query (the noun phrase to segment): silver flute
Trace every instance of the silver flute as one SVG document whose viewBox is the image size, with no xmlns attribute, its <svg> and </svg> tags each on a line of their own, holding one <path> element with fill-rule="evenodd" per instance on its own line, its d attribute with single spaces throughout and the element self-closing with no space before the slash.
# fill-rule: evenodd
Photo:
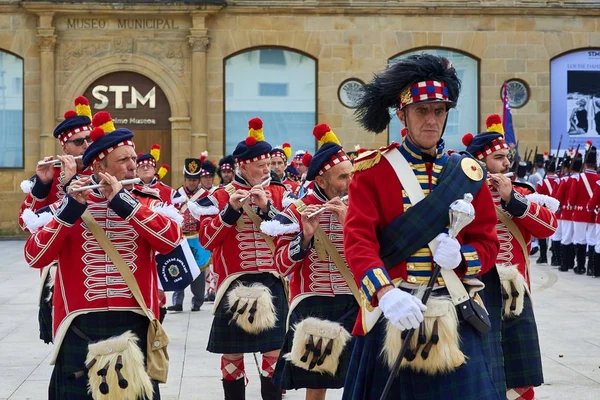
<svg viewBox="0 0 600 400">
<path fill-rule="evenodd" d="M 74 189 L 69 188 L 69 193 L 79 192 L 84 191 L 90 189 L 97 189 L 102 187 L 109 186 L 108 184 L 96 184 L 92 185 L 84 186 L 78 188 L 74 188 Z M 118 181 L 123 185 L 127 185 L 140 183 L 142 179 L 138 178 L 132 178 L 134 179 L 129 179 Z"/>
<path fill-rule="evenodd" d="M 326 210 L 327 209 L 323 206 L 322 208 L 308 215 L 307 218 L 309 219 L 313 217 L 318 215 Z M 348 195 L 346 195 L 340 198 L 341 201 L 346 202 L 348 199 Z"/>
<path fill-rule="evenodd" d="M 53 164 L 60 164 L 61 162 L 61 161 L 57 159 L 53 159 L 53 160 L 44 161 L 40 161 L 36 164 L 39 166 L 41 166 Z M 83 156 L 81 155 L 79 156 L 75 156 L 73 157 L 75 160 L 82 159 Z"/>
<path fill-rule="evenodd" d="M 271 179 L 271 177 L 269 177 L 260 184 L 262 187 L 266 186 L 270 183 Z M 238 201 L 242 202 L 245 202 L 250 196 L 250 194 L 247 195 Z"/>
</svg>

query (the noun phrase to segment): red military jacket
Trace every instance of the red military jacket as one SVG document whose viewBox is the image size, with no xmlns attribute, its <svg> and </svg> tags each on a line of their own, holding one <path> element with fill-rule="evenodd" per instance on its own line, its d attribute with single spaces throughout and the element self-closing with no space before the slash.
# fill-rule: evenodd
<svg viewBox="0 0 600 400">
<path fill-rule="evenodd" d="M 224 293 L 231 282 L 243 274 L 254 274 L 264 272 L 270 272 L 278 275 L 272 253 L 263 237 L 259 228 L 255 226 L 243 209 L 235 210 L 229 205 L 229 196 L 238 189 L 250 190 L 251 186 L 240 176 L 236 175 L 234 181 L 225 187 L 219 187 L 213 193 L 201 200 L 200 205 L 207 208 L 200 220 L 200 228 L 199 241 L 203 248 L 212 252 L 213 268 L 217 283 L 217 300 Z M 283 208 L 283 200 L 286 194 L 285 188 L 279 185 L 271 184 L 265 187 L 269 201 L 269 210 L 265 213 L 261 212 L 250 197 L 247 201 L 262 220 L 272 220 Z M 218 304 L 216 300 L 215 309 Z"/>
<path fill-rule="evenodd" d="M 573 210 L 572 220 L 576 222 L 593 223 L 595 219 L 594 213 L 587 207 L 589 202 L 592 197 L 595 186 L 600 177 L 595 171 L 586 169 L 583 173 L 578 174 L 578 176 L 572 180 L 571 187 L 568 193 L 568 203 Z"/>
<path fill-rule="evenodd" d="M 187 235 L 200 233 L 200 224 L 198 216 L 194 216 L 190 207 L 195 208 L 195 203 L 188 203 L 187 200 L 191 199 L 199 190 L 202 193 L 196 198 L 195 202 L 198 202 L 213 193 L 218 187 L 214 187 L 209 190 L 204 189 L 200 186 L 195 192 L 189 192 L 183 184 L 176 192 L 174 199 L 175 207 L 179 210 L 183 217 L 183 232 Z M 218 208 L 214 207 L 204 208 L 196 214 L 207 215 L 216 215 L 218 212 Z M 185 204 L 186 206 L 182 214 L 181 211 Z M 198 208 L 193 209 L 197 210 Z"/>
<path fill-rule="evenodd" d="M 549 175 L 542 181 L 536 186 L 536 193 L 543 195 L 552 197 L 558 201 L 557 196 L 558 198 L 558 189 L 561 181 L 559 176 L 555 175 Z M 556 210 L 555 214 L 560 220 L 560 209 Z"/>
<path fill-rule="evenodd" d="M 556 198 L 560 204 L 560 214 L 559 219 L 562 220 L 573 221 L 573 209 L 569 202 L 569 194 L 573 186 L 575 181 L 578 174 L 574 174 L 561 177 L 558 188 Z"/>
<path fill-rule="evenodd" d="M 290 301 L 292 305 L 291 310 L 300 301 L 307 297 L 316 295 L 332 297 L 336 295 L 351 294 L 350 289 L 335 264 L 319 243 L 313 242 L 307 249 L 303 249 L 301 245 L 303 238 L 303 229 L 300 211 L 307 205 L 324 205 L 328 200 L 323 192 L 318 186 L 314 184 L 314 191 L 291 205 L 282 213 L 277 216 L 271 221 L 263 222 L 261 226 L 263 232 L 276 237 L 275 263 L 279 273 L 284 276 L 290 276 Z M 320 226 L 336 248 L 341 256 L 345 261 L 343 241 L 343 227 L 331 211 L 325 211 L 318 215 Z"/>
<path fill-rule="evenodd" d="M 506 205 L 501 199 L 499 192 L 491 186 L 490 187 L 495 206 L 500 208 L 515 224 L 521 233 L 527 246 L 526 254 L 529 255 L 532 237 L 542 239 L 550 237 L 556 230 L 558 222 L 554 213 L 558 208 L 558 201 L 549 196 L 535 193 L 529 188 L 518 186 L 513 186 L 514 191 L 513 198 Z M 525 256 L 519 243 L 512 234 L 507 226 L 498 219 L 496 229 L 500 243 L 500 248 L 497 258 L 497 263 L 499 268 L 503 265 L 516 265 L 519 271 L 530 285 L 530 279 L 526 264 Z"/>
<path fill-rule="evenodd" d="M 130 311 L 142 313 L 141 309 L 118 271 L 80 217 L 87 208 L 104 230 L 134 274 L 147 306 L 158 319 L 159 307 L 155 252 L 164 254 L 173 250 L 181 240 L 181 229 L 176 222 L 153 211 L 151 207 L 160 201 L 135 190 L 130 193 L 123 188 L 110 203 L 96 190 L 89 195 L 87 205 L 82 205 L 69 196 L 65 196 L 50 222 L 28 238 L 24 250 L 26 262 L 33 268 L 42 268 L 58 258 L 53 304 L 53 325 L 55 349 L 54 358 L 58 352 L 65 334 L 74 318 L 85 313 L 111 311 Z"/>
<path fill-rule="evenodd" d="M 600 206 L 600 180 L 598 181 L 597 181 L 595 186 L 593 189 L 593 195 L 589 202 L 588 201 L 587 210 L 595 214 L 595 223 L 600 224 L 600 212 L 599 214 Z"/>
<path fill-rule="evenodd" d="M 175 190 L 171 187 L 158 180 L 155 176 L 152 181 L 148 184 L 143 183 L 135 186 L 137 188 L 141 188 L 143 187 L 152 189 L 157 191 L 159 196 L 161 200 L 164 204 L 172 204 L 173 197 L 175 194 Z"/>
<path fill-rule="evenodd" d="M 300 184 L 297 182 L 290 179 L 286 176 L 285 175 L 281 182 L 285 187 L 288 192 L 292 193 L 296 193 Z"/>
<path fill-rule="evenodd" d="M 54 176 L 52 182 L 44 185 L 35 175 L 31 184 L 27 184 L 25 180 L 21 187 L 27 186 L 25 190 L 29 190 L 21 206 L 19 214 L 19 224 L 24 231 L 28 231 L 23 220 L 22 216 L 24 209 L 29 209 L 34 212 L 42 208 L 50 205 L 62 199 L 65 194 L 65 185 L 70 182 L 62 182 L 60 175 L 61 171 L 60 166 L 54 168 Z M 78 171 L 76 176 L 72 179 L 77 179 L 81 176 L 91 176 L 93 171 L 88 167 L 82 171 Z"/>
<path fill-rule="evenodd" d="M 389 269 L 385 268 L 379 254 L 380 246 L 377 238 L 380 231 L 411 206 L 411 205 L 393 168 L 383 155 L 388 151 L 400 151 L 416 174 L 424 194 L 428 195 L 437 185 L 437 179 L 448 157 L 443 151 L 443 141 L 438 150 L 435 159 L 425 162 L 422 154 L 418 148 L 406 140 L 401 144 L 395 143 L 385 148 L 365 153 L 355 160 L 354 173 L 349 189 L 349 206 L 345 224 L 344 240 L 345 256 L 358 285 L 370 306 L 377 306 L 377 292 L 383 287 L 401 281 L 415 286 L 426 284 L 434 267 L 431 252 L 427 246 L 419 250 L 407 260 Z M 461 279 L 468 280 L 486 272 L 494 267 L 499 245 L 495 229 L 497 218 L 494 210 L 492 197 L 487 185 L 483 185 L 472 201 L 476 216 L 474 221 L 463 229 L 457 238 L 460 243 L 464 262 L 454 270 Z M 367 328 L 361 320 L 362 309 L 353 334 L 364 335 Z M 437 283 L 443 286 L 443 280 L 440 276 Z"/>
</svg>

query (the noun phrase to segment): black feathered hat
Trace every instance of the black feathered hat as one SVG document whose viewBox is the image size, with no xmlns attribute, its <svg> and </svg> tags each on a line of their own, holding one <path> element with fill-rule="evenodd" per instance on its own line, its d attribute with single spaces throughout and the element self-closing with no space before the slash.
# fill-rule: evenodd
<svg viewBox="0 0 600 400">
<path fill-rule="evenodd" d="M 358 121 L 367 130 L 378 133 L 383 131 L 389 125 L 390 117 L 389 108 L 397 108 L 401 110 L 409 104 L 429 102 L 446 102 L 449 109 L 455 107 L 458 99 L 461 85 L 455 70 L 447 58 L 425 54 L 413 55 L 403 58 L 391 65 L 382 73 L 375 75 L 370 83 L 363 85 L 363 93 L 355 113 Z"/>
</svg>

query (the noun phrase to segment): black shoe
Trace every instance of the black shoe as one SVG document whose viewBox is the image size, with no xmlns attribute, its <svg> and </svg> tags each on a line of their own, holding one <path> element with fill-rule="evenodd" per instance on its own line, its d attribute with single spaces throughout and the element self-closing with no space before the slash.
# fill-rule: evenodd
<svg viewBox="0 0 600 400">
<path fill-rule="evenodd" d="M 183 311 L 183 308 L 181 304 L 177 304 L 167 307 L 167 309 L 168 311 L 181 312 Z"/>
<path fill-rule="evenodd" d="M 191 309 L 192 312 L 195 312 L 200 311 L 200 306 L 194 305 Z"/>
<path fill-rule="evenodd" d="M 576 250 L 576 257 L 577 265 L 575 269 L 574 267 L 574 273 L 579 275 L 587 273 L 586 272 L 586 268 L 585 268 L 587 256 L 587 245 L 583 244 L 577 244 L 576 246 L 575 244 Z"/>
<path fill-rule="evenodd" d="M 600 256 L 599 254 L 595 254 L 593 258 L 594 262 L 593 267 L 593 276 L 596 277 L 600 277 Z"/>
<path fill-rule="evenodd" d="M 205 295 L 205 302 L 214 302 L 216 297 L 214 292 L 210 292 Z"/>
<path fill-rule="evenodd" d="M 593 276 L 594 274 L 595 258 L 596 256 L 595 251 L 593 246 L 589 246 L 588 253 L 587 275 L 588 276 Z"/>
<path fill-rule="evenodd" d="M 245 400 L 245 380 L 246 379 L 242 378 L 237 380 L 222 380 L 223 388 L 224 390 L 225 400 Z"/>
<path fill-rule="evenodd" d="M 561 243 L 560 247 L 561 255 L 561 263 L 558 270 L 562 272 L 565 272 L 569 270 L 569 259 L 572 258 L 572 245 L 562 245 Z"/>
<path fill-rule="evenodd" d="M 547 257 L 544 255 L 540 255 L 540 257 L 536 260 L 536 264 L 547 264 L 548 262 Z"/>
<path fill-rule="evenodd" d="M 530 256 L 532 256 L 536 254 L 537 254 L 538 250 L 539 252 L 539 247 L 536 247 L 532 248 L 530 252 Z"/>
<path fill-rule="evenodd" d="M 261 387 L 261 395 L 263 400 L 282 400 L 282 389 L 274 384 L 271 378 L 260 375 Z"/>
<path fill-rule="evenodd" d="M 551 266 L 560 266 L 561 261 L 560 260 L 560 241 L 552 241 L 551 248 L 552 253 L 551 260 Z"/>
</svg>

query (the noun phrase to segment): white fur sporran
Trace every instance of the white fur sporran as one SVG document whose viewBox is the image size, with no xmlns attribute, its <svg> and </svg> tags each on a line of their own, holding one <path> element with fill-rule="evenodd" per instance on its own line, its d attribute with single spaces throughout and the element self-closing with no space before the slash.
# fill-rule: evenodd
<svg viewBox="0 0 600 400">
<path fill-rule="evenodd" d="M 231 322 L 235 322 L 239 327 L 248 333 L 253 334 L 258 334 L 263 331 L 271 329 L 275 327 L 277 320 L 272 294 L 270 289 L 264 285 L 259 283 L 254 283 L 249 286 L 239 283 L 227 294 L 227 302 L 228 312 L 232 314 Z"/>
<path fill-rule="evenodd" d="M 522 274 L 518 271 L 517 266 L 512 265 L 510 266 L 497 266 L 497 270 L 501 281 L 503 300 L 503 319 L 517 317 L 522 313 L 524 306 L 524 299 L 526 288 L 526 284 L 525 279 Z"/>
<path fill-rule="evenodd" d="M 121 335 L 89 345 L 86 361 L 86 367 L 88 371 L 88 391 L 95 400 L 136 400 L 140 398 L 153 398 L 153 387 L 152 382 L 145 369 L 143 354 L 137 343 L 140 339 L 129 330 Z"/>
<path fill-rule="evenodd" d="M 296 366 L 303 369 L 323 374 L 324 373 L 335 375 L 339 365 L 339 360 L 343 350 L 351 337 L 350 333 L 340 324 L 332 321 L 310 317 L 301 321 L 294 326 L 294 334 L 291 352 L 284 355 L 284 358 Z"/>
<path fill-rule="evenodd" d="M 421 324 L 419 329 L 413 336 L 406 356 L 402 361 L 400 368 L 410 368 L 415 371 L 432 375 L 449 373 L 453 371 L 465 362 L 466 358 L 460 349 L 458 330 L 459 321 L 455 306 L 449 296 L 440 296 L 427 300 L 427 310 L 424 314 L 424 320 Z M 390 369 L 392 368 L 402 345 L 402 332 L 387 320 L 385 343 L 382 354 Z"/>
</svg>

